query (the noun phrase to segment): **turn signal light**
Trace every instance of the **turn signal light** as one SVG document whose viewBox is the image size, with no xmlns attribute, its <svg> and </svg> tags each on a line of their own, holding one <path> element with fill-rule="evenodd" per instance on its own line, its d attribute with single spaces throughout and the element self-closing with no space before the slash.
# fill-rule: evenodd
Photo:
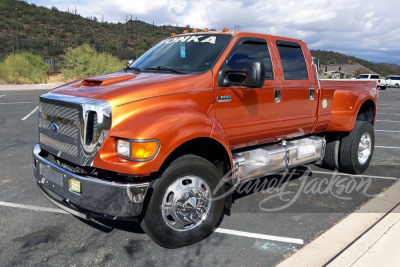
<svg viewBox="0 0 400 267">
<path fill-rule="evenodd" d="M 151 142 L 132 142 L 131 144 L 132 158 L 135 159 L 141 159 L 143 160 L 152 158 L 156 152 L 158 148 L 158 142 L 154 141 L 149 141 Z"/>
</svg>

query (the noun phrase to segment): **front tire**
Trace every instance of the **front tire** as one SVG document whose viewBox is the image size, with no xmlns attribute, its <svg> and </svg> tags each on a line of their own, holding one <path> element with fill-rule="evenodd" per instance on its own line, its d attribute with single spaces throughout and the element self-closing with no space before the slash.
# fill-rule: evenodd
<svg viewBox="0 0 400 267">
<path fill-rule="evenodd" d="M 198 242 L 211 234 L 221 218 L 225 202 L 224 191 L 225 187 L 219 183 L 222 179 L 216 167 L 210 162 L 203 158 L 193 155 L 185 155 L 172 162 L 159 179 L 156 180 L 152 185 L 153 192 L 144 217 L 141 223 L 143 230 L 157 243 L 162 246 L 169 248 L 177 248 L 189 245 Z"/>
<path fill-rule="evenodd" d="M 371 123 L 366 121 L 356 121 L 353 131 L 344 136 L 341 141 L 339 155 L 340 165 L 341 171 L 348 173 L 357 174 L 363 173 L 368 167 L 372 158 L 373 153 L 374 149 L 375 141 L 374 129 Z"/>
</svg>

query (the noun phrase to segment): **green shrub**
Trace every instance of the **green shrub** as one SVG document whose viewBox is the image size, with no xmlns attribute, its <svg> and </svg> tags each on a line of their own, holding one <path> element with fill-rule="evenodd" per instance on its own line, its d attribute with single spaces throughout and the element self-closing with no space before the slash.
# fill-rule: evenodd
<svg viewBox="0 0 400 267">
<path fill-rule="evenodd" d="M 64 64 L 65 69 L 62 72 L 64 76 L 67 80 L 87 77 L 115 71 L 122 69 L 124 66 L 124 62 L 106 53 L 97 53 L 95 49 L 88 44 L 84 44 L 76 48 L 68 48 L 65 53 Z"/>
<path fill-rule="evenodd" d="M 27 52 L 23 52 L 16 54 L 12 54 L 6 57 L 4 61 L 0 65 L 0 79 L 1 79 L 9 83 L 42 83 L 46 81 L 47 77 L 48 67 L 40 56 Z"/>
</svg>

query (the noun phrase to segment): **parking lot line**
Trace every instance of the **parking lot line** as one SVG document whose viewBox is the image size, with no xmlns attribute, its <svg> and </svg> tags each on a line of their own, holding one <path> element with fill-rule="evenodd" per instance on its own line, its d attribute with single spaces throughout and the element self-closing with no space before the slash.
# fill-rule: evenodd
<svg viewBox="0 0 400 267">
<path fill-rule="evenodd" d="M 326 174 L 344 175 L 354 177 L 366 178 L 364 177 L 379 179 L 397 180 L 396 181 L 399 179 L 395 177 L 392 177 L 379 176 L 365 175 L 354 175 L 345 173 L 335 172 L 331 172 L 315 171 L 311 170 L 311 173 Z"/>
<path fill-rule="evenodd" d="M 245 237 L 259 239 L 274 241 L 278 241 L 281 242 L 298 244 L 303 245 L 304 243 L 305 242 L 301 239 L 290 238 L 284 237 L 267 235 L 254 233 L 239 231 L 221 228 L 217 228 L 214 232 L 221 233 Z"/>
<path fill-rule="evenodd" d="M 388 108 L 384 107 L 386 108 L 380 108 L 380 110 L 399 110 L 398 106 L 397 108 Z"/>
<path fill-rule="evenodd" d="M 12 102 L 8 103 L 0 103 L 0 105 L 6 105 L 19 104 L 23 104 L 38 103 L 36 102 Z"/>
<path fill-rule="evenodd" d="M 378 115 L 393 115 L 400 116 L 400 114 L 386 113 L 378 113 Z"/>
<path fill-rule="evenodd" d="M 395 131 L 381 130 L 375 130 L 375 132 L 382 132 L 395 133 L 400 133 L 400 131 Z"/>
<path fill-rule="evenodd" d="M 60 209 L 52 208 L 39 207 L 35 206 L 19 204 L 7 202 L 0 201 L 0 206 L 4 206 L 18 208 L 32 210 L 37 211 L 41 211 L 57 213 L 67 214 L 69 213 L 65 211 Z"/>
<path fill-rule="evenodd" d="M 400 147 L 393 147 L 379 146 L 375 146 L 375 148 L 380 148 L 393 149 L 400 149 Z"/>
<path fill-rule="evenodd" d="M 0 98 L 6 96 L 6 94 L 2 95 L 0 95 Z"/>
<path fill-rule="evenodd" d="M 283 242 L 287 243 L 291 243 L 303 245 L 304 241 L 301 239 L 292 238 L 276 236 L 260 234 L 240 231 L 233 230 L 221 228 L 217 228 L 214 232 L 220 233 L 239 236 L 258 239 Z M 48 208 L 29 205 L 18 204 L 14 203 L 0 201 L 0 206 L 4 206 L 8 207 L 25 209 L 37 211 L 43 211 L 48 212 L 66 214 L 70 214 L 63 210 L 55 208 Z"/>
<path fill-rule="evenodd" d="M 39 106 L 38 106 L 23 118 L 21 120 L 23 121 L 30 117 L 32 114 L 38 110 Z"/>
<path fill-rule="evenodd" d="M 375 120 L 378 122 L 386 122 L 399 123 L 400 121 L 396 121 L 386 120 Z"/>
</svg>

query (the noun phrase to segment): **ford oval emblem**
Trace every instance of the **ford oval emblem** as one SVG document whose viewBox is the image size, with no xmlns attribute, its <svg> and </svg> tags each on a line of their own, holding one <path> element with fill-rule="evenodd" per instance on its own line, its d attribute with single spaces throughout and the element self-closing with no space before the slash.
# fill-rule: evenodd
<svg viewBox="0 0 400 267">
<path fill-rule="evenodd" d="M 52 122 L 51 122 L 49 126 L 49 130 L 54 133 L 57 133 L 59 131 L 59 127 L 56 123 Z"/>
</svg>

